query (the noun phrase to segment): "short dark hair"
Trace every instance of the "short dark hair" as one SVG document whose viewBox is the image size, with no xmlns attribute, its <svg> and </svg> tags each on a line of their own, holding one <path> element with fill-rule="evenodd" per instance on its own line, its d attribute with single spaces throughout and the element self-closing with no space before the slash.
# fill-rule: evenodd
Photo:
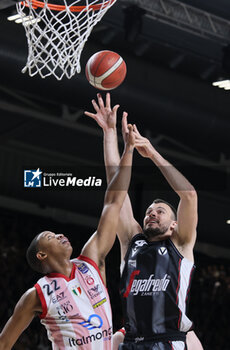
<svg viewBox="0 0 230 350">
<path fill-rule="evenodd" d="M 31 242 L 27 250 L 26 254 L 26 258 L 28 263 L 31 268 L 37 272 L 42 273 L 43 273 L 42 265 L 40 260 L 38 259 L 36 255 L 38 251 L 39 247 L 38 246 L 38 239 L 37 239 L 40 234 L 37 234 Z"/>
<path fill-rule="evenodd" d="M 156 199 L 152 202 L 155 203 L 163 203 L 169 206 L 173 214 L 173 220 L 175 220 L 176 222 L 177 218 L 177 212 L 174 206 L 173 206 L 169 203 L 166 201 L 162 199 L 158 199 L 160 198 Z"/>
</svg>

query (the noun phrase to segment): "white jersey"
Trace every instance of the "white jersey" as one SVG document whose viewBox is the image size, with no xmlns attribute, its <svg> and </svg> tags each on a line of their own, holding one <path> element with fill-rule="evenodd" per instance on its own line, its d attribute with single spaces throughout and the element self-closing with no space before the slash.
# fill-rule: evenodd
<svg viewBox="0 0 230 350">
<path fill-rule="evenodd" d="M 76 349 L 85 350 L 111 350 L 112 328 L 112 316 L 110 302 L 108 293 L 101 276 L 97 264 L 90 259 L 80 255 L 77 259 L 70 260 L 73 264 L 71 275 L 69 278 L 64 275 L 57 273 L 51 273 L 40 279 L 35 285 L 39 297 L 42 305 L 41 323 L 46 327 L 49 340 L 51 341 L 53 350 L 72 350 Z"/>
</svg>

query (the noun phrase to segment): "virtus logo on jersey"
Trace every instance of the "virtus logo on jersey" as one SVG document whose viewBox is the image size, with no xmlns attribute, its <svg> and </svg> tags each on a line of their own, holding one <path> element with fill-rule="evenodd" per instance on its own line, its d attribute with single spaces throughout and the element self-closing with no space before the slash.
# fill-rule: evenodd
<svg viewBox="0 0 230 350">
<path fill-rule="evenodd" d="M 167 253 L 168 252 L 166 247 L 161 247 L 158 249 L 158 253 L 161 255 L 166 255 Z"/>
<path fill-rule="evenodd" d="M 156 279 L 152 273 L 149 278 L 150 279 L 134 279 L 132 283 L 130 292 L 134 295 L 142 294 L 140 295 L 143 296 L 147 296 L 155 294 L 157 292 L 162 292 L 166 291 L 167 288 L 170 281 L 170 277 L 166 273 L 165 276 L 161 279 Z"/>
</svg>

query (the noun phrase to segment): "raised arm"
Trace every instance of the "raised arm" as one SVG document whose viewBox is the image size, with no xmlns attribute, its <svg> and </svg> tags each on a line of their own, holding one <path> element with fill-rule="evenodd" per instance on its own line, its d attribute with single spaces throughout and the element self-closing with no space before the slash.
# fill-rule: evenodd
<svg viewBox="0 0 230 350">
<path fill-rule="evenodd" d="M 183 251 L 183 255 L 191 260 L 193 259 L 192 250 L 194 246 L 196 238 L 196 230 L 198 217 L 197 214 L 197 195 L 195 189 L 187 179 L 171 164 L 158 153 L 147 138 L 141 136 L 136 126 L 134 125 L 135 142 L 136 148 L 141 155 L 152 160 L 153 162 L 159 169 L 173 190 L 177 193 L 180 198 L 180 200 L 177 212 L 177 226 L 173 233 L 172 239 L 178 248 Z"/>
<path fill-rule="evenodd" d="M 118 166 L 120 161 L 120 157 L 118 147 L 117 132 L 116 127 L 117 115 L 117 111 L 120 105 L 115 105 L 112 109 L 111 106 L 110 93 L 106 93 L 106 99 L 105 104 L 100 94 L 97 95 L 97 104 L 95 100 L 93 100 L 92 103 L 96 113 L 85 112 L 86 115 L 94 119 L 103 130 L 104 136 L 104 159 L 107 178 L 107 183 L 109 183 L 115 172 Z M 120 218 L 117 229 L 117 233 L 121 244 L 121 255 L 122 260 L 126 252 L 128 244 L 133 235 L 142 231 L 140 226 L 135 219 L 133 215 L 133 212 L 129 196 L 127 195 L 124 201 L 122 208 L 120 212 Z M 123 127 L 123 132 L 126 133 L 127 131 L 127 114 L 128 113 L 124 112 L 122 121 Z"/>
<path fill-rule="evenodd" d="M 126 196 L 130 181 L 134 144 L 133 127 L 130 125 L 123 154 L 119 164 L 105 194 L 104 205 L 103 209 L 97 230 L 84 247 L 82 251 L 82 255 L 87 256 L 95 261 L 98 265 L 102 275 L 105 281 L 105 257 L 113 246 L 116 236 L 117 225 L 118 225 L 120 211 Z"/>
<path fill-rule="evenodd" d="M 21 334 L 29 325 L 35 316 L 38 312 L 42 312 L 41 304 L 36 292 L 35 288 L 32 288 L 25 293 L 20 299 L 17 304 L 14 310 L 13 314 L 8 321 L 0 334 L 0 350 L 10 350 L 13 346 Z"/>
</svg>

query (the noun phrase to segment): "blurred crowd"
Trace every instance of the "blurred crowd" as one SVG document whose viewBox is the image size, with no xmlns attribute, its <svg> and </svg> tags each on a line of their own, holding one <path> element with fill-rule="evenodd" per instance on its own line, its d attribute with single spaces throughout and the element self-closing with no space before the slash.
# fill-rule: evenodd
<svg viewBox="0 0 230 350">
<path fill-rule="evenodd" d="M 1 302 L 0 313 L 0 330 L 4 325 L 11 315 L 16 303 L 22 294 L 29 288 L 33 286 L 40 277 L 28 267 L 25 257 L 26 249 L 30 242 L 36 234 L 46 229 L 50 229 L 57 233 L 65 233 L 71 241 L 74 248 L 74 256 L 78 256 L 81 248 L 92 232 L 87 232 L 86 228 L 77 228 L 74 226 L 57 223 L 47 219 L 28 216 L 8 211 L 2 211 L 0 217 L 0 259 L 1 263 L 0 278 L 0 298 Z M 196 254 L 195 258 L 197 267 L 192 286 L 189 315 L 194 322 L 195 330 L 202 343 L 205 350 L 229 350 L 230 346 L 230 324 L 229 320 L 230 300 L 230 260 L 216 260 L 200 254 Z M 119 278 L 119 246 L 117 242 L 112 250 L 107 259 L 107 275 L 108 287 L 110 294 L 114 318 L 114 331 L 122 326 L 122 318 L 121 305 L 118 292 Z M 13 350 L 46 350 L 51 349 L 50 343 L 47 339 L 45 328 L 40 323 L 38 316 L 33 321 L 29 327 L 22 335 L 14 347 Z"/>
<path fill-rule="evenodd" d="M 230 324 L 229 320 L 230 300 L 230 261 L 223 261 L 207 258 L 198 255 L 196 259 L 197 269 L 193 283 L 191 293 L 190 312 L 189 312 L 194 323 L 196 332 L 200 339 L 205 350 L 225 350 L 230 349 Z"/>
</svg>

